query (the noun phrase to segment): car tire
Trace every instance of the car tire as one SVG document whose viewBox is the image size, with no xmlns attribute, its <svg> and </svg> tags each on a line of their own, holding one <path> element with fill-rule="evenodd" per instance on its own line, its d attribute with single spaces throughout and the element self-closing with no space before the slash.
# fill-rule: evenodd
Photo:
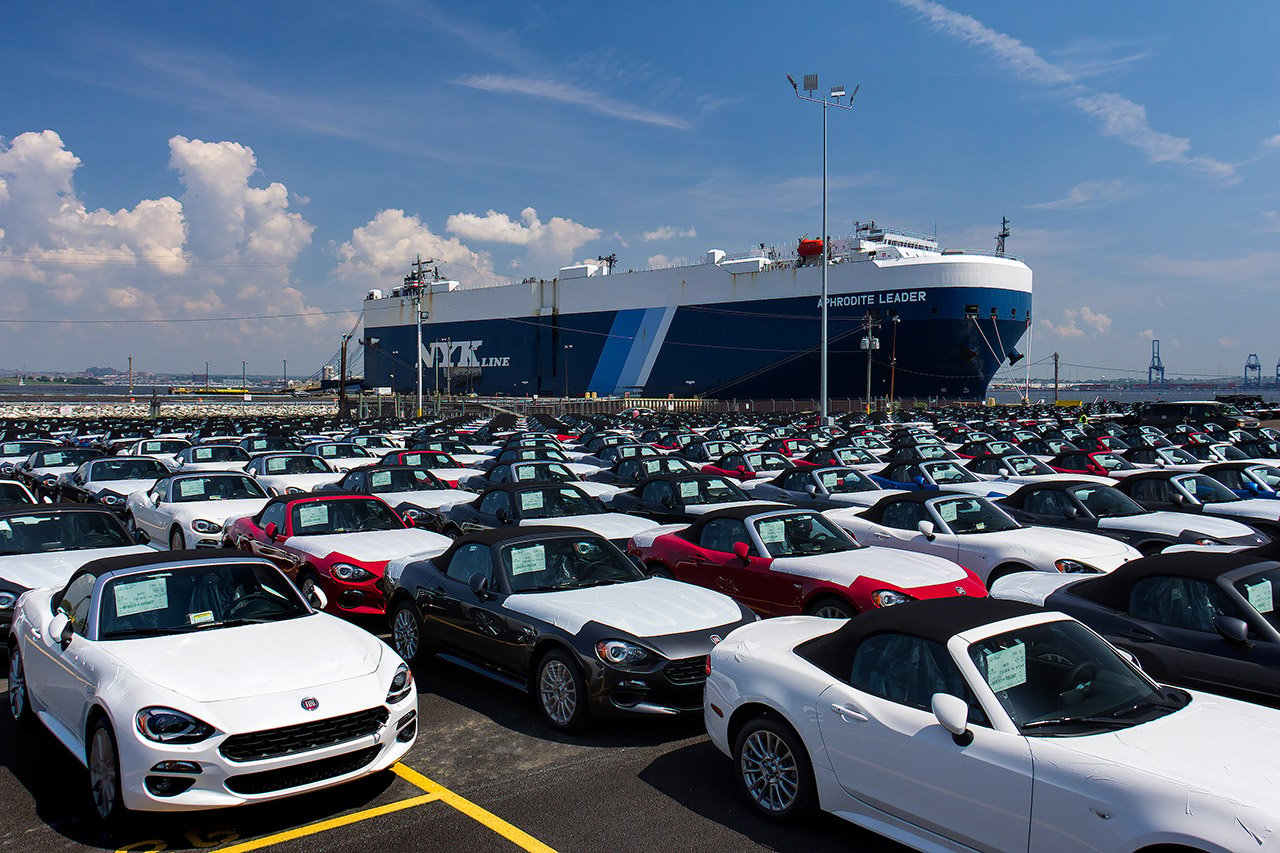
<svg viewBox="0 0 1280 853">
<path fill-rule="evenodd" d="M 998 566 L 990 572 L 984 584 L 988 589 L 998 580 L 1008 575 L 1035 570 L 1030 567 L 1024 565 L 1013 563 L 1009 563 Z"/>
<path fill-rule="evenodd" d="M 169 542 L 169 551 L 179 551 L 186 550 L 185 538 L 180 528 L 174 527 L 170 533 Z"/>
<path fill-rule="evenodd" d="M 772 821 L 784 823 L 798 821 L 812 812 L 817 803 L 817 791 L 810 759 L 803 742 L 790 726 L 769 712 L 750 719 L 741 729 L 736 739 L 733 753 L 736 783 L 756 813 Z"/>
<path fill-rule="evenodd" d="M 556 648 L 543 656 L 539 662 L 533 687 L 534 696 L 543 719 L 552 728 L 561 732 L 573 732 L 583 730 L 588 720 L 586 683 L 579 666 L 566 652 Z"/>
<path fill-rule="evenodd" d="M 320 588 L 318 577 L 313 569 L 307 568 L 302 572 L 298 582 L 298 588 L 309 605 L 313 602 L 310 593 L 313 588 Z"/>
<path fill-rule="evenodd" d="M 119 756 L 116 740 L 109 721 L 104 715 L 99 715 L 91 726 L 87 749 L 90 801 L 96 818 L 103 825 L 110 826 L 120 821 L 125 811 L 122 798 Z"/>
<path fill-rule="evenodd" d="M 25 669 L 20 646 L 16 643 L 10 643 L 8 651 L 9 655 L 8 707 L 11 720 L 19 725 L 28 725 L 34 716 L 31 708 L 29 686 L 25 677 Z"/>
<path fill-rule="evenodd" d="M 833 619 L 849 619 L 856 615 L 856 609 L 849 603 L 833 596 L 825 596 L 814 601 L 806 609 L 807 615 Z"/>
<path fill-rule="evenodd" d="M 649 577 L 654 577 L 672 580 L 677 580 L 671 569 L 660 563 L 652 563 L 647 566 L 647 570 Z"/>
<path fill-rule="evenodd" d="M 392 646 L 402 659 L 411 665 L 423 656 L 424 650 L 423 625 L 416 604 L 409 600 L 403 600 L 393 609 L 390 620 L 390 637 Z"/>
</svg>

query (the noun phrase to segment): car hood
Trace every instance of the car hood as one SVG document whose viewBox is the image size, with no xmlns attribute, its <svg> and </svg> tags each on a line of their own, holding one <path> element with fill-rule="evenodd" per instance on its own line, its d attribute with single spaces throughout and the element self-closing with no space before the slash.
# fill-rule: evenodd
<svg viewBox="0 0 1280 853">
<path fill-rule="evenodd" d="M 453 541 L 449 538 L 432 532 L 416 529 L 399 529 L 309 536 L 293 536 L 284 543 L 292 550 L 322 559 L 334 554 L 339 554 L 364 563 L 384 562 L 399 556 L 429 552 L 433 555 L 442 554 Z"/>
<path fill-rule="evenodd" d="M 607 539 L 629 538 L 636 534 L 658 526 L 655 521 L 618 513 L 600 513 L 586 515 L 524 520 L 519 522 L 520 527 L 551 526 L 564 526 L 581 528 L 597 534 Z"/>
<path fill-rule="evenodd" d="M 1081 560 L 1105 571 L 1113 569 L 1124 562 L 1142 556 L 1139 552 L 1116 539 L 1101 535 L 1076 531 L 1037 526 L 1013 530 L 967 534 L 957 536 L 961 546 L 982 544 L 987 546 L 1002 545 L 1012 549 L 1019 549 L 1028 554 L 1039 553 L 1055 559 L 1065 558 Z"/>
<path fill-rule="evenodd" d="M 865 548 L 844 552 L 792 557 L 775 558 L 770 567 L 772 571 L 846 585 L 864 576 L 887 582 L 906 589 L 964 580 L 969 576 L 959 565 L 942 557 L 889 548 Z"/>
<path fill-rule="evenodd" d="M 1112 732 L 1072 738 L 1028 738 L 1035 758 L 1111 775 L 1123 768 L 1135 778 L 1156 777 L 1186 787 L 1188 813 L 1196 808 L 1197 798 L 1208 809 L 1221 808 L 1223 797 L 1232 802 L 1228 813 L 1242 821 L 1239 849 L 1259 847 L 1248 830 L 1262 834 L 1275 825 L 1269 817 L 1280 811 L 1280 795 L 1275 784 L 1275 768 L 1280 762 L 1280 712 L 1260 706 L 1192 691 L 1193 700 L 1187 707 L 1154 720 Z M 1244 819 L 1249 806 L 1265 809 L 1268 816 L 1255 815 L 1255 824 Z M 1248 737 L 1214 737 L 1214 732 L 1248 732 Z"/>
<path fill-rule="evenodd" d="M 190 521 L 196 519 L 205 519 L 221 524 L 239 518 L 256 514 L 267 502 L 267 498 L 253 498 L 251 499 L 216 501 L 205 501 L 164 505 L 176 520 Z"/>
<path fill-rule="evenodd" d="M 473 493 L 457 489 L 445 489 L 441 490 L 425 490 L 388 493 L 379 493 L 378 496 L 394 507 L 405 504 L 409 504 L 426 509 L 449 505 L 472 500 L 477 496 Z"/>
<path fill-rule="evenodd" d="M 101 494 L 104 490 L 126 497 L 135 492 L 148 490 L 156 481 L 156 477 L 147 479 L 139 479 L 88 482 L 83 488 L 87 491 L 95 495 Z"/>
<path fill-rule="evenodd" d="M 178 470 L 183 471 L 243 471 L 246 464 L 248 464 L 248 460 L 240 461 L 212 462 L 182 462 L 178 463 Z"/>
<path fill-rule="evenodd" d="M 342 472 L 334 471 L 335 472 L 304 474 L 267 474 L 255 475 L 255 479 L 265 488 L 275 488 L 281 490 L 292 487 L 308 491 L 317 486 L 335 483 L 343 477 Z"/>
<path fill-rule="evenodd" d="M 1078 582 L 1082 579 L 1080 575 L 1051 572 L 1023 571 L 1009 574 L 999 578 L 989 586 L 989 597 L 1025 602 L 1039 606 L 1044 606 L 1046 598 L 1066 585 Z"/>
<path fill-rule="evenodd" d="M 881 489 L 860 492 L 840 493 L 828 494 L 827 499 L 834 503 L 846 506 L 855 506 L 861 508 L 866 508 L 872 506 L 884 497 L 901 494 L 905 494 L 905 490 Z"/>
<path fill-rule="evenodd" d="M 989 481 L 957 483 L 953 484 L 943 484 L 938 487 L 940 490 L 960 492 L 982 497 L 996 495 L 1003 497 L 1010 495 L 1021 488 L 1022 484 L 1003 480 L 989 480 Z"/>
<path fill-rule="evenodd" d="M 1243 499 L 1222 503 L 1213 503 L 1204 505 L 1204 513 L 1215 515 L 1266 520 L 1280 520 L 1280 510 L 1273 499 Z"/>
<path fill-rule="evenodd" d="M 367 632 L 322 613 L 268 624 L 238 626 L 179 635 L 105 642 L 102 646 L 125 667 L 154 684 L 200 702 L 215 702 L 305 689 L 371 674 L 377 669 L 383 653 L 381 642 Z"/>
<path fill-rule="evenodd" d="M 118 547 L 0 556 L 0 577 L 29 589 L 44 587 L 62 587 L 76 570 L 90 561 L 110 557 L 154 553 L 153 549 L 142 544 Z"/>
<path fill-rule="evenodd" d="M 737 501 L 722 503 L 715 503 L 684 505 L 683 510 L 687 515 L 698 516 L 711 512 L 730 508 L 752 506 L 776 506 L 777 501 L 757 500 Z"/>
<path fill-rule="evenodd" d="M 1252 535 L 1255 531 L 1240 523 L 1229 519 L 1200 514 L 1158 511 L 1136 515 L 1099 519 L 1099 528 L 1158 532 L 1175 537 L 1188 530 L 1211 537 L 1225 539 Z"/>
<path fill-rule="evenodd" d="M 503 603 L 506 608 L 551 624 L 574 635 L 587 623 L 596 622 L 639 637 L 660 636 L 716 627 L 739 621 L 743 614 L 736 602 L 721 593 L 661 578 L 582 589 L 510 595 Z"/>
</svg>

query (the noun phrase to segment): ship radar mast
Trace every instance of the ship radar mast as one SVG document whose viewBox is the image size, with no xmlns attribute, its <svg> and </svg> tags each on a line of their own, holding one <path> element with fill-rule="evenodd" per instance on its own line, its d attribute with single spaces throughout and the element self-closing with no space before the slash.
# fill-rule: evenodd
<svg viewBox="0 0 1280 853">
<path fill-rule="evenodd" d="M 1002 217 L 1002 227 L 1000 231 L 996 236 L 996 249 L 995 254 L 1000 257 L 1005 257 L 1006 240 L 1010 236 L 1009 225 L 1009 221 L 1006 217 Z"/>
</svg>

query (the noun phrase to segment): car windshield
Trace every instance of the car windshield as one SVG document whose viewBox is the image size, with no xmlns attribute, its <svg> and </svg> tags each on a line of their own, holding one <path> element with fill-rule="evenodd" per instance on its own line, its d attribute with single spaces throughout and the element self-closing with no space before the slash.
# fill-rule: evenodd
<svg viewBox="0 0 1280 853">
<path fill-rule="evenodd" d="M 1280 617 L 1275 608 L 1274 590 L 1280 583 L 1280 567 L 1273 563 L 1271 568 L 1234 582 L 1235 588 L 1251 607 L 1276 629 L 1280 631 Z"/>
<path fill-rule="evenodd" d="M 458 453 L 467 454 L 471 452 L 469 448 L 460 442 L 430 441 L 418 444 L 416 449 L 439 451 L 452 454 Z"/>
<path fill-rule="evenodd" d="M 1238 501 L 1240 498 L 1216 480 L 1206 475 L 1196 474 L 1190 474 L 1175 478 L 1175 482 L 1201 503 L 1220 503 Z"/>
<path fill-rule="evenodd" d="M 851 538 L 820 514 L 803 512 L 764 517 L 752 521 L 769 557 L 804 556 L 849 551 L 859 547 Z"/>
<path fill-rule="evenodd" d="M 578 477 L 560 462 L 529 462 L 511 466 L 514 482 L 570 482 L 577 481 Z"/>
<path fill-rule="evenodd" d="M 668 473 L 677 473 L 696 472 L 698 469 L 688 461 L 675 457 L 664 457 L 660 458 L 642 460 L 640 464 L 641 470 L 645 476 Z"/>
<path fill-rule="evenodd" d="M 367 457 L 371 455 L 364 448 L 354 444 L 329 444 L 327 445 L 319 445 L 312 451 L 317 455 L 326 459 L 331 459 L 357 457 Z"/>
<path fill-rule="evenodd" d="M 36 442 L 6 442 L 0 446 L 0 457 L 21 457 L 28 456 L 32 453 L 44 447 L 48 447 L 48 443 Z"/>
<path fill-rule="evenodd" d="M 1129 470 L 1134 470 L 1137 466 L 1127 460 L 1112 453 L 1106 452 L 1100 452 L 1092 455 L 1092 459 L 1106 471 Z"/>
<path fill-rule="evenodd" d="M 1078 623 L 1064 620 L 1030 625 L 975 642 L 968 647 L 969 656 L 1008 715 L 1024 734 L 1055 736 L 1075 735 L 1130 726 L 1150 719 L 1153 712 L 1164 714 L 1181 707 L 1186 700 L 1154 687 L 1104 641 Z"/>
<path fill-rule="evenodd" d="M 248 461 L 249 455 L 242 449 L 235 446 L 202 446 L 193 448 L 189 452 L 190 460 L 197 463 L 215 463 Z"/>
<path fill-rule="evenodd" d="M 626 459 L 638 457 L 656 458 L 657 451 L 651 447 L 644 445 L 623 445 L 617 446 L 616 453 L 616 457 L 622 459 Z"/>
<path fill-rule="evenodd" d="M 319 535 L 402 529 L 404 525 L 391 509 L 380 500 L 343 498 L 338 500 L 308 500 L 293 504 L 290 510 L 293 536 Z"/>
<path fill-rule="evenodd" d="M 916 445 L 912 448 L 914 455 L 927 459 L 937 459 L 950 458 L 955 455 L 944 446 L 940 444 L 923 443 Z"/>
<path fill-rule="evenodd" d="M 880 461 L 873 455 L 867 451 L 860 448 L 840 448 L 832 451 L 832 455 L 842 464 L 847 465 L 856 465 L 875 464 Z"/>
<path fill-rule="evenodd" d="M 135 544 L 120 523 L 108 512 L 78 512 L 72 511 L 7 517 L 0 520 L 0 554 L 9 555 L 120 547 L 130 546 Z"/>
<path fill-rule="evenodd" d="M 715 504 L 749 500 L 749 496 L 722 476 L 679 481 L 675 484 L 682 502 L 687 506 L 692 505 Z"/>
<path fill-rule="evenodd" d="M 1172 464 L 1191 464 L 1199 461 L 1196 457 L 1184 449 L 1175 447 L 1159 448 L 1158 455 L 1166 462 Z"/>
<path fill-rule="evenodd" d="M 957 483 L 980 482 L 975 475 L 952 462 L 936 462 L 923 464 L 919 467 L 928 474 L 936 484 L 952 484 Z"/>
<path fill-rule="evenodd" d="M 142 454 L 153 454 L 157 453 L 170 454 L 175 454 L 189 446 L 189 443 L 180 439 L 157 439 L 141 442 L 138 446 L 138 452 Z"/>
<path fill-rule="evenodd" d="M 881 487 L 860 472 L 852 469 L 827 469 L 817 472 L 817 476 L 828 493 L 834 494 L 863 492 L 877 490 Z"/>
<path fill-rule="evenodd" d="M 180 478 L 173 481 L 172 494 L 173 502 L 185 502 L 264 499 L 268 497 L 256 481 L 247 476 L 205 477 L 196 476 Z"/>
<path fill-rule="evenodd" d="M 512 497 L 519 508 L 519 519 L 536 519 L 595 514 L 602 512 L 602 508 L 591 498 L 572 487 L 525 488 Z"/>
<path fill-rule="evenodd" d="M 1249 456 L 1233 445 L 1225 444 L 1212 445 L 1212 447 L 1218 457 L 1226 461 L 1238 461 L 1250 458 Z"/>
<path fill-rule="evenodd" d="M 585 535 L 576 537 L 570 536 L 513 544 L 502 549 L 500 562 L 512 593 L 553 591 L 643 580 L 643 576 L 624 554 L 605 540 L 596 536 Z"/>
<path fill-rule="evenodd" d="M 1011 455 L 1003 457 L 1001 461 L 1002 466 L 1019 476 L 1042 475 L 1051 475 L 1055 473 L 1052 469 L 1030 456 L 1022 455 Z"/>
<path fill-rule="evenodd" d="M 298 456 L 275 457 L 265 460 L 265 470 L 268 475 L 289 475 L 327 473 L 332 473 L 332 469 L 323 460 L 318 457 L 307 455 L 296 455 Z"/>
<path fill-rule="evenodd" d="M 92 481 L 110 481 L 156 479 L 168 473 L 168 469 L 156 460 L 120 457 L 100 460 L 91 465 L 88 478 Z"/>
<path fill-rule="evenodd" d="M 1100 485 L 1077 486 L 1069 491 L 1096 517 L 1121 517 L 1143 514 L 1146 510 L 1122 492 L 1110 486 Z"/>
<path fill-rule="evenodd" d="M 1021 526 L 1011 517 L 984 498 L 957 498 L 935 499 L 933 507 L 941 519 L 953 533 L 958 535 L 997 532 L 1017 529 Z"/>
<path fill-rule="evenodd" d="M 99 639 L 105 641 L 197 632 L 248 624 L 273 622 L 305 616 L 312 612 L 292 585 L 273 567 L 256 563 L 205 564 L 130 574 L 105 581 L 101 591 Z"/>
<path fill-rule="evenodd" d="M 369 471 L 370 492 L 377 494 L 403 492 L 447 489 L 450 488 L 427 470 L 416 468 L 398 468 L 394 469 Z"/>
<path fill-rule="evenodd" d="M 1280 489 L 1280 469 L 1274 466 L 1262 465 L 1258 465 L 1247 468 L 1247 472 L 1250 477 L 1262 484 L 1269 486 L 1273 489 Z"/>
<path fill-rule="evenodd" d="M 102 456 L 100 452 L 85 448 L 65 448 L 63 449 L 43 451 L 35 454 L 32 460 L 32 468 L 61 467 L 74 467 L 84 462 Z"/>
<path fill-rule="evenodd" d="M 785 468 L 790 464 L 786 458 L 775 452 L 753 452 L 744 454 L 744 458 L 753 471 Z"/>
</svg>

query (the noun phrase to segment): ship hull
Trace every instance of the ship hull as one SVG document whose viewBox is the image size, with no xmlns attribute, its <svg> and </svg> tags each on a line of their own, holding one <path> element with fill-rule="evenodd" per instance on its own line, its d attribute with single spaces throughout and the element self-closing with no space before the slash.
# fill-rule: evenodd
<svg viewBox="0 0 1280 853">
<path fill-rule="evenodd" d="M 433 295 L 423 330 L 423 392 L 559 396 L 634 394 L 751 399 L 815 398 L 819 393 L 820 270 L 811 268 L 732 276 L 727 299 L 677 304 L 663 289 L 673 273 L 680 273 L 684 296 L 714 289 L 688 282 L 700 272 L 722 287 L 706 266 L 529 286 L 534 309 L 519 313 L 526 286 L 487 289 L 508 292 L 506 316 L 467 318 L 468 314 L 501 313 L 476 301 L 496 294 L 478 290 Z M 871 351 L 871 396 L 982 398 L 991 379 L 1031 323 L 1030 269 L 1003 258 L 943 263 L 833 265 L 829 279 L 829 397 L 862 398 L 866 392 L 867 352 L 861 345 L 868 319 L 875 321 L 879 348 Z M 366 385 L 411 392 L 416 388 L 415 345 L 417 331 L 401 299 L 366 301 L 365 332 L 378 343 L 365 349 Z M 622 303 L 612 310 L 572 310 L 606 302 Z M 866 280 L 895 286 L 868 290 Z M 778 290 L 794 294 L 759 299 Z"/>
</svg>

